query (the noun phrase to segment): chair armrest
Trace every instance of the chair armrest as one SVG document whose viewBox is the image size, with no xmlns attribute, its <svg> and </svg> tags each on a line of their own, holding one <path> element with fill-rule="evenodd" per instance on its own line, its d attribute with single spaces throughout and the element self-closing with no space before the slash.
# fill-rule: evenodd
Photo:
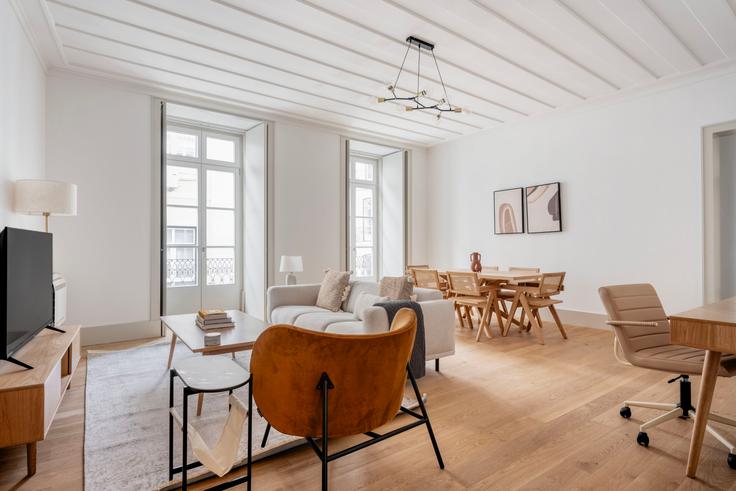
<svg viewBox="0 0 736 491">
<path fill-rule="evenodd" d="M 612 321 L 610 320 L 605 322 L 607 325 L 616 326 L 631 326 L 652 327 L 656 327 L 659 325 L 658 322 L 650 321 Z"/>
<path fill-rule="evenodd" d="M 304 285 L 293 285 L 271 286 L 267 291 L 267 305 L 268 319 L 270 323 L 271 312 L 277 307 L 289 305 L 308 305 L 312 306 L 316 305 L 318 295 L 321 284 L 306 284 Z"/>
</svg>

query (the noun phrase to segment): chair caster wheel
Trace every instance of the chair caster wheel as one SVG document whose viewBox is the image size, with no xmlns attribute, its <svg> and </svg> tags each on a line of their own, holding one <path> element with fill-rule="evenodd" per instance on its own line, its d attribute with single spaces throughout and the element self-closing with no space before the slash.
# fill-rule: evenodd
<svg viewBox="0 0 736 491">
<path fill-rule="evenodd" d="M 736 454 L 729 453 L 727 459 L 728 466 L 732 469 L 736 470 Z"/>
<path fill-rule="evenodd" d="M 627 419 L 631 418 L 632 413 L 630 408 L 627 406 L 625 406 L 620 409 L 619 413 L 621 417 Z"/>
<path fill-rule="evenodd" d="M 647 447 L 648 447 L 649 443 L 649 438 L 646 432 L 639 432 L 637 436 L 637 443 L 642 446 Z"/>
</svg>

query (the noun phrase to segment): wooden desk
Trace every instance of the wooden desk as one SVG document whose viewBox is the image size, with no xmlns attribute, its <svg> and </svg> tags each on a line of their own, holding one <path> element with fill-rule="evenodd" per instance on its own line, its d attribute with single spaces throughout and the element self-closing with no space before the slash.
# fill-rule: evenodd
<svg viewBox="0 0 736 491">
<path fill-rule="evenodd" d="M 706 350 L 705 358 L 695 420 L 687 462 L 687 477 L 695 477 L 699 461 L 704 434 L 710 410 L 722 353 L 736 353 L 736 297 L 699 307 L 670 317 L 671 336 L 672 343 Z"/>
</svg>

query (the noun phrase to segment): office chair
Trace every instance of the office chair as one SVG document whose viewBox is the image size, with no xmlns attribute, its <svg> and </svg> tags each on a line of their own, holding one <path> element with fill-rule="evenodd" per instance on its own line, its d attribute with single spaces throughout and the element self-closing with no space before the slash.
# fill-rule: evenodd
<svg viewBox="0 0 736 491">
<path fill-rule="evenodd" d="M 647 430 L 677 417 L 692 421 L 696 411 L 692 403 L 690 375 L 701 375 L 703 366 L 704 350 L 671 344 L 669 321 L 654 287 L 649 284 L 626 285 L 606 286 L 599 288 L 599 294 L 609 318 L 607 324 L 613 326 L 615 332 L 614 345 L 614 356 L 622 363 L 645 368 L 679 374 L 667 382 L 672 383 L 679 380 L 679 403 L 669 403 L 626 401 L 620 411 L 621 418 L 630 419 L 632 406 L 667 411 L 663 415 L 641 424 L 637 439 L 638 444 L 648 448 L 649 440 Z M 706 430 L 729 450 L 727 462 L 732 469 L 736 469 L 736 450 L 735 445 L 709 425 Z M 736 375 L 736 355 L 723 355 L 718 376 L 729 377 Z M 711 413 L 707 419 L 736 428 L 736 421 Z"/>
</svg>

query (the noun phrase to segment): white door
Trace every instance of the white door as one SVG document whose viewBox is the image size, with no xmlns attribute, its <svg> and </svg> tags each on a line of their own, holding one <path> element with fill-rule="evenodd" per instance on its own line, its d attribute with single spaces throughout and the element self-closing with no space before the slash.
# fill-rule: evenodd
<svg viewBox="0 0 736 491">
<path fill-rule="evenodd" d="M 241 307 L 242 274 L 241 213 L 242 205 L 240 180 L 241 150 L 242 140 L 240 136 L 213 132 L 189 126 L 169 126 L 167 130 L 166 215 L 166 314 L 195 312 L 201 308 L 237 309 Z"/>
</svg>

